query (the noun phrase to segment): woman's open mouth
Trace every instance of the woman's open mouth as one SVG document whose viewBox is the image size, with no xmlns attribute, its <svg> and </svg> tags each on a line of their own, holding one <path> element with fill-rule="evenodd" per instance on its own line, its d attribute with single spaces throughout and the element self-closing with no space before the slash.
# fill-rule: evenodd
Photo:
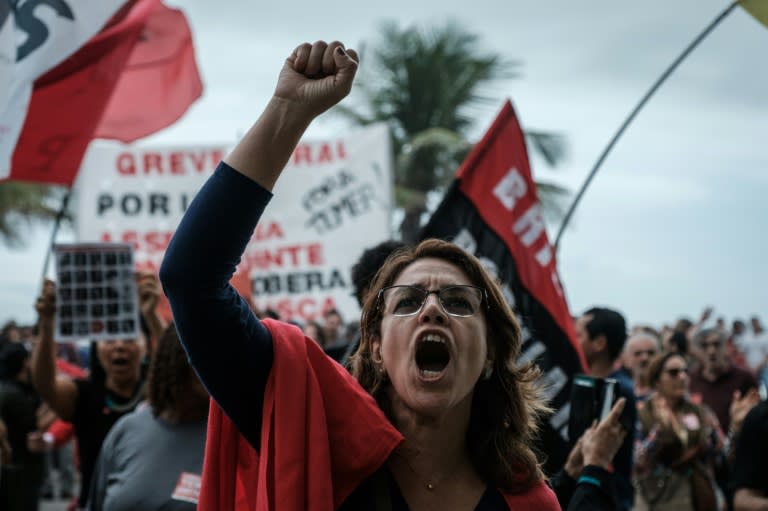
<svg viewBox="0 0 768 511">
<path fill-rule="evenodd" d="M 122 357 L 116 357 L 110 360 L 110 362 L 111 366 L 117 369 L 123 369 L 128 368 L 129 364 L 129 362 L 128 358 Z"/>
<path fill-rule="evenodd" d="M 419 340 L 416 349 L 415 360 L 421 377 L 427 380 L 434 380 L 439 378 L 443 373 L 450 361 L 450 353 L 445 339 L 437 334 L 428 334 Z"/>
</svg>

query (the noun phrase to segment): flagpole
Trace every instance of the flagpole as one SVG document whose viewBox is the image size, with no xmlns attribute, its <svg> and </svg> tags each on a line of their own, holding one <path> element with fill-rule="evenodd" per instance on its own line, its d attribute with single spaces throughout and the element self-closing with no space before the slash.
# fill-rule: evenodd
<svg viewBox="0 0 768 511">
<path fill-rule="evenodd" d="M 642 98 L 622 124 L 603 151 L 597 160 L 568 210 L 560 226 L 554 244 L 556 254 L 557 253 L 562 235 L 587 188 L 598 171 L 606 158 L 629 125 L 653 95 L 682 62 L 709 34 L 715 28 L 737 7 L 741 0 L 735 0 L 722 12 L 696 37 L 662 74 Z"/>
<path fill-rule="evenodd" d="M 48 267 L 50 262 L 50 258 L 61 223 L 67 210 L 72 190 L 69 186 L 63 198 L 62 197 L 61 205 L 57 213 L 49 244 L 47 250 L 42 270 L 42 277 L 40 280 L 41 285 L 46 277 Z"/>
</svg>

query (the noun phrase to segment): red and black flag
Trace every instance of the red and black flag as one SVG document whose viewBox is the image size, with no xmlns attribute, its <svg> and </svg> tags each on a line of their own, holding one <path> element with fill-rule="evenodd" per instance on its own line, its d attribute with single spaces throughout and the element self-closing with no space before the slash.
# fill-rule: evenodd
<svg viewBox="0 0 768 511">
<path fill-rule="evenodd" d="M 576 340 L 573 324 L 557 271 L 555 253 L 549 242 L 527 155 L 524 138 L 511 104 L 507 102 L 489 130 L 463 163 L 442 202 L 422 232 L 422 238 L 435 237 L 452 241 L 477 256 L 498 279 L 508 301 L 519 317 L 523 331 L 523 350 L 519 362 L 536 360 L 542 371 L 542 382 L 555 412 L 544 425 L 542 438 L 548 455 L 547 469 L 561 467 L 567 455 L 567 424 L 569 415 L 570 383 L 573 375 L 584 371 L 585 364 Z"/>
</svg>

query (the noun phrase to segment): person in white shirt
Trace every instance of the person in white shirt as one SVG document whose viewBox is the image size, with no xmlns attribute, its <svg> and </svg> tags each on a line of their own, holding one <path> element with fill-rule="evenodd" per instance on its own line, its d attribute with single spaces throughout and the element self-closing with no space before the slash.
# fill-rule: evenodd
<svg viewBox="0 0 768 511">
<path fill-rule="evenodd" d="M 754 371 L 760 380 L 768 385 L 768 335 L 765 331 L 758 317 L 754 315 L 750 321 L 751 331 L 747 331 L 742 335 L 741 346 L 747 363 L 750 369 Z"/>
</svg>

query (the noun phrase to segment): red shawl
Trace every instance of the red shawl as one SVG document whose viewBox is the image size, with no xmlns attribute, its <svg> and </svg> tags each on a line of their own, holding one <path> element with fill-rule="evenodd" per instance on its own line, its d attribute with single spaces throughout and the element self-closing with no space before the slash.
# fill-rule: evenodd
<svg viewBox="0 0 768 511">
<path fill-rule="evenodd" d="M 261 457 L 241 435 L 215 402 L 211 401 L 202 485 L 198 511 L 302 511 L 306 510 L 333 511 L 366 479 L 376 471 L 404 439 L 386 418 L 374 400 L 344 368 L 326 356 L 322 349 L 295 326 L 267 319 L 263 321 L 273 337 L 274 359 L 265 392 L 261 437 L 261 452 L 269 454 Z M 542 482 L 524 495 L 505 497 L 514 510 L 559 509 L 553 493 Z"/>
</svg>

